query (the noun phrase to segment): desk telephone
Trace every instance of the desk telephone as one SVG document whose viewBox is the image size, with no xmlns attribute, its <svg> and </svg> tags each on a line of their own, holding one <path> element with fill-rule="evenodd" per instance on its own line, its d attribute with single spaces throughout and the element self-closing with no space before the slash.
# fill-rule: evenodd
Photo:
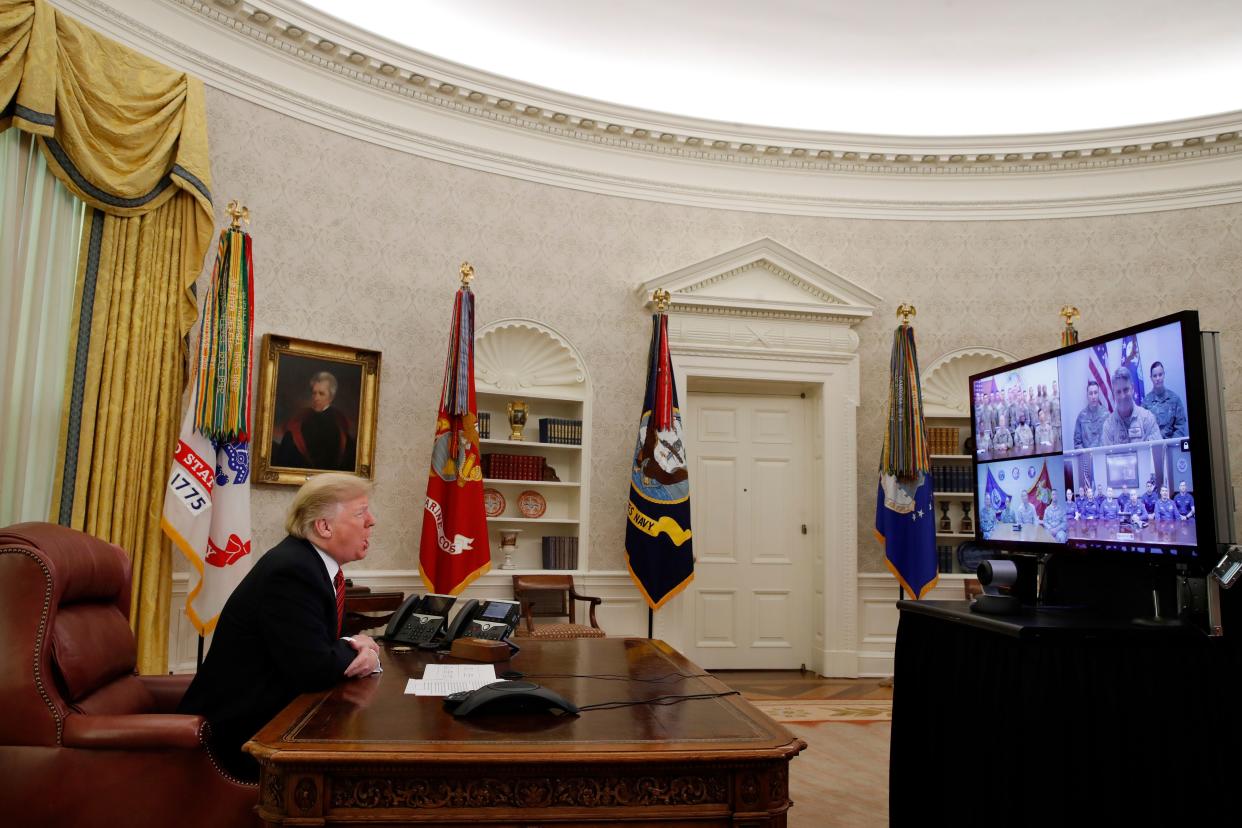
<svg viewBox="0 0 1242 828">
<path fill-rule="evenodd" d="M 419 596 L 415 594 L 410 596 L 393 615 L 383 637 L 390 641 L 431 649 L 462 637 L 470 637 L 501 641 L 506 640 L 516 627 L 520 617 L 520 603 L 516 601 L 468 599 L 462 603 L 450 624 L 447 619 L 456 600 L 454 596 L 434 594 Z"/>
</svg>

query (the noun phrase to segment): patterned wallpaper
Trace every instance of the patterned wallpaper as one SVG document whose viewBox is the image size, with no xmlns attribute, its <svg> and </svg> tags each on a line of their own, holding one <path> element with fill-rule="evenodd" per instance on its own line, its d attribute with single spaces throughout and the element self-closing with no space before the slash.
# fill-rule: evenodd
<svg viewBox="0 0 1242 828">
<path fill-rule="evenodd" d="M 872 538 L 873 501 L 894 309 L 901 300 L 917 305 L 916 331 L 922 364 L 967 344 L 995 346 L 1023 356 L 1058 346 L 1060 305 L 1073 302 L 1084 312 L 1079 328 L 1085 338 L 1181 308 L 1199 308 L 1204 326 L 1223 331 L 1234 481 L 1242 484 L 1242 333 L 1242 205 L 1122 216 L 1028 221 L 968 222 L 879 221 L 754 214 L 653 203 L 574 191 L 451 166 L 352 139 L 208 88 L 207 93 L 214 198 L 220 225 L 227 200 L 238 198 L 251 209 L 257 289 L 256 334 L 272 332 L 383 351 L 376 464 L 378 525 L 366 569 L 415 568 L 422 499 L 458 264 L 469 259 L 477 269 L 478 325 L 510 315 L 538 319 L 561 331 L 584 355 L 596 390 L 592 452 L 590 569 L 621 569 L 625 475 L 640 398 L 648 334 L 647 315 L 634 291 L 637 284 L 767 235 L 886 299 L 875 318 L 858 325 L 863 390 L 859 418 L 859 571 L 882 571 L 882 550 Z M 255 543 L 262 550 L 276 543 L 293 488 L 258 485 L 252 494 Z"/>
</svg>

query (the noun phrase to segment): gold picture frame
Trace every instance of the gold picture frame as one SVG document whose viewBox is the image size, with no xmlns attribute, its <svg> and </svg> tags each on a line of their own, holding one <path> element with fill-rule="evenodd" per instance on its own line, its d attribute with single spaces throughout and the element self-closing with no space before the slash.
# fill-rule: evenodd
<svg viewBox="0 0 1242 828">
<path fill-rule="evenodd" d="M 262 340 L 259 383 L 254 434 L 255 482 L 299 486 L 313 475 L 327 471 L 347 471 L 369 479 L 374 479 L 374 454 L 381 358 L 380 352 L 265 333 Z"/>
</svg>

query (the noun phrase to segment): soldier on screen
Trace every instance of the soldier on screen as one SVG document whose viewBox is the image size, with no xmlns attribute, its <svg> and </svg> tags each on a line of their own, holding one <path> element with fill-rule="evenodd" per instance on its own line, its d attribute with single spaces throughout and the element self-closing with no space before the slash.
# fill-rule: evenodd
<svg viewBox="0 0 1242 828">
<path fill-rule="evenodd" d="M 1163 438 L 1184 437 L 1188 436 L 1187 418 L 1185 406 L 1179 396 L 1165 387 L 1165 368 L 1159 360 L 1151 364 L 1150 373 L 1154 389 L 1145 395 L 1143 406 L 1155 416 Z"/>
<path fill-rule="evenodd" d="M 1161 488 L 1160 493 L 1160 499 L 1156 502 L 1155 513 L 1155 519 L 1159 522 L 1170 522 L 1178 518 L 1178 514 L 1176 506 L 1169 496 L 1169 488 L 1166 486 Z"/>
<path fill-rule="evenodd" d="M 1075 422 L 1074 435 L 1074 448 L 1079 449 L 1100 446 L 1104 423 L 1108 415 L 1107 411 L 1101 404 L 1099 384 L 1094 380 L 1090 380 L 1087 385 L 1087 406 L 1079 413 Z"/>
<path fill-rule="evenodd" d="M 1014 448 L 1014 440 L 1012 434 L 1007 426 L 1007 415 L 1002 411 L 999 415 L 998 425 L 992 437 L 992 452 L 995 454 L 1007 454 Z"/>
<path fill-rule="evenodd" d="M 1051 501 L 1045 509 L 1043 517 L 1043 525 L 1056 543 L 1065 543 L 1067 538 L 1067 511 L 1061 504 L 1059 490 L 1054 488 L 1051 493 Z"/>
<path fill-rule="evenodd" d="M 1155 479 L 1149 478 L 1146 485 L 1146 492 L 1141 496 L 1140 501 L 1146 517 L 1149 518 L 1155 513 L 1155 506 L 1159 499 L 1155 489 Z"/>
<path fill-rule="evenodd" d="M 1108 521 L 1118 521 L 1120 513 L 1120 504 L 1116 497 L 1113 489 L 1109 487 L 1105 498 L 1100 507 L 1100 519 Z"/>
<path fill-rule="evenodd" d="M 1177 511 L 1179 519 L 1184 521 L 1194 517 L 1195 513 L 1194 499 L 1192 494 L 1189 493 L 1186 481 L 1182 481 L 1179 485 L 1179 492 L 1172 499 Z"/>
</svg>

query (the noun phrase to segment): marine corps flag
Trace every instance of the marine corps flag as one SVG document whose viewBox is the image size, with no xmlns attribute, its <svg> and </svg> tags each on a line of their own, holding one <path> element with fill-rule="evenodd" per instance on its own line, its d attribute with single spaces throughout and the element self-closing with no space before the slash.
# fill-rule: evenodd
<svg viewBox="0 0 1242 828">
<path fill-rule="evenodd" d="M 201 637 L 211 633 L 227 599 L 252 566 L 249 463 L 250 388 L 254 290 L 250 236 L 238 226 L 244 209 L 231 204 L 235 224 L 221 233 L 213 276 L 204 304 L 198 356 L 191 386 L 191 395 L 173 458 L 163 506 L 162 528 L 195 568 L 197 580 L 187 596 L 186 613 Z"/>
<path fill-rule="evenodd" d="M 888 425 L 883 444 L 877 497 L 876 534 L 885 545 L 886 563 L 911 599 L 921 598 L 934 587 L 938 579 L 932 483 L 925 425 L 922 409 L 921 389 L 913 329 L 904 321 L 895 331 L 890 363 L 891 376 L 888 399 Z"/>
<path fill-rule="evenodd" d="M 693 558 L 691 536 L 690 495 L 686 452 L 682 438 L 681 418 L 668 345 L 667 318 L 661 309 L 652 318 L 653 333 L 649 353 L 646 391 L 631 470 L 626 539 L 627 567 L 652 610 L 658 609 L 693 580 Z"/>
<path fill-rule="evenodd" d="M 491 565 L 490 547 L 483 501 L 483 491 L 474 379 L 474 298 L 469 286 L 474 270 L 465 262 L 461 267 L 462 285 L 455 298 L 447 361 L 438 413 L 425 501 L 419 560 L 422 580 L 430 592 L 456 595 L 477 578 L 489 570 Z"/>
</svg>

